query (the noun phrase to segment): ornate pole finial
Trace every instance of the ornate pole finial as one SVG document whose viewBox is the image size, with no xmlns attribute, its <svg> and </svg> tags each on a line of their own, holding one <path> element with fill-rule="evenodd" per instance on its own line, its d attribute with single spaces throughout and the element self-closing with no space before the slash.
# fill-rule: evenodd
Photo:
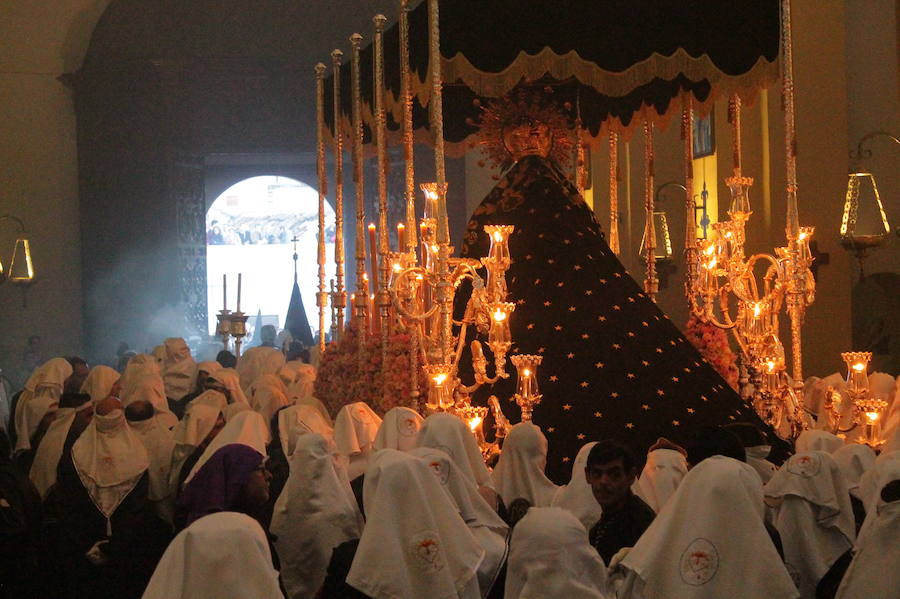
<svg viewBox="0 0 900 599">
<path fill-rule="evenodd" d="M 402 129 L 402 141 L 404 150 L 405 172 L 405 188 L 406 211 L 405 215 L 406 245 L 405 251 L 415 257 L 418 246 L 417 221 L 415 207 L 414 145 L 413 137 L 412 92 L 409 53 L 409 0 L 400 0 L 399 30 L 400 42 L 401 98 L 403 108 Z"/>
<path fill-rule="evenodd" d="M 325 159 L 325 140 L 324 93 L 324 75 L 327 67 L 322 62 L 315 64 L 316 82 L 317 114 L 317 174 L 319 187 L 317 251 L 318 277 L 318 290 L 316 296 L 319 321 L 319 336 L 318 341 L 320 352 L 325 350 L 325 334 L 326 322 L 325 309 L 328 304 L 328 294 L 325 287 L 326 271 L 325 216 L 325 203 L 327 192 L 327 177 Z M 297 283 L 297 263 L 298 257 L 296 249 L 297 236 L 294 240 L 294 279 Z"/>
<path fill-rule="evenodd" d="M 653 123 L 645 120 L 643 127 L 645 140 L 644 162 L 645 170 L 645 213 L 646 218 L 645 231 L 645 245 L 646 275 L 644 283 L 645 292 L 651 300 L 655 301 L 658 288 L 658 281 L 656 273 L 655 242 L 655 228 L 653 220 L 654 204 L 654 176 Z"/>
</svg>

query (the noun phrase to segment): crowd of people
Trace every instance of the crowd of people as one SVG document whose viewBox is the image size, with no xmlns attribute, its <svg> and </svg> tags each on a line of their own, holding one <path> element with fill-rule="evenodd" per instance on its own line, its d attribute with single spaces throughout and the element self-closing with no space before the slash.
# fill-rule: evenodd
<svg viewBox="0 0 900 599">
<path fill-rule="evenodd" d="M 264 346 L 249 349 L 234 365 L 225 352 L 215 361 L 196 363 L 183 339 L 170 338 L 152 354 L 134 354 L 120 370 L 59 357 L 39 365 L 13 399 L 10 419 L 0 426 L 0 597 L 146 599 L 455 598 L 784 599 L 897 599 L 900 579 L 900 445 L 893 437 L 879 453 L 821 430 L 805 431 L 797 440 L 794 454 L 779 467 L 768 461 L 765 434 L 748 423 L 698 430 L 684 447 L 662 438 L 639 452 L 610 438 L 587 442 L 572 463 L 571 481 L 559 487 L 544 474 L 549 442 L 537 424 L 523 421 L 510 429 L 496 463 L 487 464 L 466 422 L 447 412 L 423 416 L 408 407 L 395 407 L 381 417 L 363 402 L 349 403 L 333 415 L 314 396 L 315 369 L 307 353 Z"/>
</svg>

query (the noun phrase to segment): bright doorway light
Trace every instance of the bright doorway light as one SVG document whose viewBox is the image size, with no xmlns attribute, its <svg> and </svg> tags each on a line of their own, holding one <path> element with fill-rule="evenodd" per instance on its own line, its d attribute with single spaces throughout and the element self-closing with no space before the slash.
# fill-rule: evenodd
<svg viewBox="0 0 900 599">
<path fill-rule="evenodd" d="M 299 181 L 281 176 L 259 176 L 246 179 L 230 187 L 215 200 L 207 212 L 206 223 L 207 247 L 208 325 L 213 334 L 216 328 L 216 314 L 221 310 L 223 301 L 223 274 L 227 274 L 227 309 L 234 311 L 236 307 L 237 275 L 242 274 L 241 310 L 251 316 L 247 327 L 255 326 L 257 313 L 263 314 L 263 324 L 274 324 L 280 330 L 284 326 L 293 284 L 293 237 L 297 238 L 298 280 L 305 312 L 315 337 L 318 326 L 318 312 L 315 295 L 318 289 L 317 241 L 318 225 L 318 191 Z M 326 271 L 331 278 L 334 272 L 334 212 L 326 202 Z"/>
</svg>

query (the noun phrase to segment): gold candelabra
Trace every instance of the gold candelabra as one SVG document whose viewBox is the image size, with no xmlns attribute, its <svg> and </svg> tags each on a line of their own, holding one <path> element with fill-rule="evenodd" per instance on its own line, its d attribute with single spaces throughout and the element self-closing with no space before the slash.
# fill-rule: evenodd
<svg viewBox="0 0 900 599">
<path fill-rule="evenodd" d="M 845 352 L 840 355 L 847 366 L 846 387 L 846 394 L 853 407 L 848 426 L 841 426 L 844 407 L 844 398 L 840 391 L 832 387 L 827 388 L 825 407 L 830 418 L 832 432 L 836 434 L 848 433 L 859 426 L 864 426 L 863 442 L 876 449 L 885 442 L 880 437 L 880 417 L 889 404 L 885 400 L 872 396 L 868 380 L 868 365 L 872 357 L 872 352 Z"/>
<path fill-rule="evenodd" d="M 788 231 L 788 245 L 774 249 L 776 254 L 758 253 L 747 257 L 745 253 L 746 225 L 752 214 L 748 191 L 754 180 L 742 174 L 740 139 L 740 100 L 736 95 L 730 102 L 730 114 L 733 127 L 734 172 L 726 181 L 732 197 L 728 220 L 713 224 L 715 238 L 701 243 L 696 256 L 696 279 L 689 278 L 688 295 L 692 311 L 698 317 L 720 328 L 731 330 L 740 350 L 742 363 L 747 373 L 741 383 L 752 385 L 752 402 L 760 416 L 784 437 L 794 438 L 807 426 L 807 415 L 787 377 L 783 346 L 778 336 L 780 311 L 786 302 L 794 343 L 794 385 L 802 385 L 799 364 L 799 329 L 806 307 L 814 301 L 815 285 L 810 269 L 813 259 L 808 245 L 814 228 L 800 226 L 795 236 Z M 737 305 L 732 316 L 732 303 Z"/>
</svg>

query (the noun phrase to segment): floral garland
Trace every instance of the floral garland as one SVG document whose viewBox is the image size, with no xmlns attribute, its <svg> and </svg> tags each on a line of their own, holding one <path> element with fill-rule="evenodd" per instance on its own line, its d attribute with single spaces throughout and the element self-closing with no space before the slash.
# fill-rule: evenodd
<svg viewBox="0 0 900 599">
<path fill-rule="evenodd" d="M 355 328 L 355 323 L 351 323 L 344 331 L 340 342 L 333 342 L 328 345 L 320 361 L 315 384 L 315 396 L 325 404 L 331 414 L 335 415 L 344 405 L 361 401 L 366 403 L 377 413 L 382 416 L 393 407 L 401 406 L 419 409 L 411 397 L 410 352 L 411 348 L 410 335 L 403 331 L 389 336 L 386 368 L 382 363 L 382 340 L 380 335 L 367 335 L 360 349 L 360 338 Z M 419 378 L 419 390 L 425 391 L 425 381 L 421 369 L 416 368 L 416 373 Z"/>
<path fill-rule="evenodd" d="M 686 325 L 685 336 L 691 342 L 701 355 L 722 377 L 734 390 L 738 390 L 739 371 L 736 362 L 737 357 L 730 347 L 726 332 L 710 323 L 703 321 L 692 314 Z"/>
</svg>

